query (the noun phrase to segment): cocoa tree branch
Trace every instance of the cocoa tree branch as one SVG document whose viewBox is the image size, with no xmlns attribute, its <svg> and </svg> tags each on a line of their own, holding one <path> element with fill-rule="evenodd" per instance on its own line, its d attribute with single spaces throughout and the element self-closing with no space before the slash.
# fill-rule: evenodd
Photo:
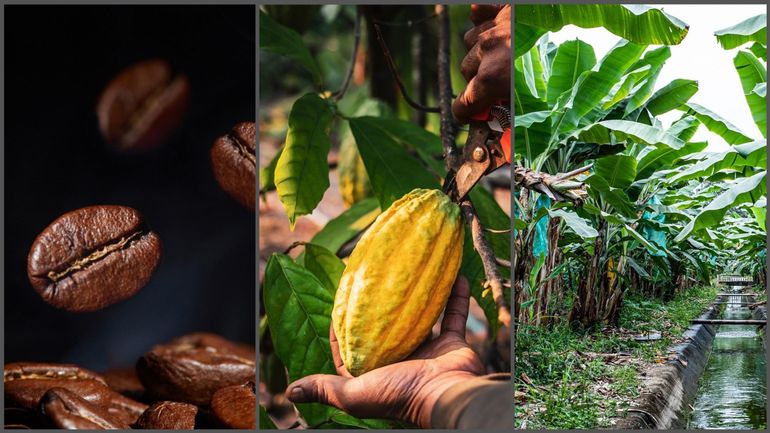
<svg viewBox="0 0 770 433">
<path fill-rule="evenodd" d="M 378 41 L 382 50 L 390 71 L 406 102 L 414 109 L 427 112 L 439 113 L 440 111 L 438 107 L 427 107 L 415 101 L 410 97 L 402 80 L 396 68 L 395 63 L 385 42 L 378 24 L 374 22 L 374 26 Z"/>
<path fill-rule="evenodd" d="M 511 319 L 509 305 L 505 302 L 504 291 L 505 283 L 497 267 L 498 263 L 495 255 L 484 234 L 484 228 L 480 221 L 472 204 L 468 199 L 461 201 L 460 205 L 466 220 L 469 224 L 471 228 L 471 235 L 474 247 L 481 259 L 486 278 L 485 287 L 490 289 L 494 300 L 498 310 L 498 320 L 506 327 L 510 326 Z"/>
<path fill-rule="evenodd" d="M 354 41 L 351 56 L 350 66 L 349 67 L 344 81 L 340 90 L 334 96 L 335 101 L 339 101 L 344 96 L 349 86 L 356 63 L 357 55 L 361 34 L 360 26 L 361 22 L 361 8 L 356 5 L 356 14 L 354 32 Z"/>
<path fill-rule="evenodd" d="M 438 71 L 439 101 L 439 106 L 441 110 L 441 118 L 440 133 L 445 155 L 445 161 L 450 179 L 463 161 L 457 149 L 456 142 L 457 127 L 451 110 L 452 96 L 453 95 L 451 82 L 449 40 L 449 17 L 446 5 L 437 5 L 435 9 L 439 17 L 439 33 L 437 67 Z M 467 221 L 471 228 L 472 240 L 475 249 L 481 258 L 485 274 L 485 287 L 490 289 L 498 310 L 498 320 L 505 326 L 509 326 L 511 317 L 509 307 L 505 301 L 504 292 L 504 282 L 497 267 L 497 259 L 485 236 L 485 229 L 478 217 L 471 201 L 466 197 L 459 204 Z"/>
<path fill-rule="evenodd" d="M 449 31 L 449 17 L 446 5 L 436 5 L 435 9 L 439 17 L 439 32 L 437 65 L 438 73 L 439 106 L 441 115 L 440 132 L 445 155 L 447 168 L 450 173 L 456 170 L 460 159 L 456 144 L 457 125 L 455 124 L 453 115 L 451 110 L 452 96 L 452 90 L 450 66 Z"/>
</svg>

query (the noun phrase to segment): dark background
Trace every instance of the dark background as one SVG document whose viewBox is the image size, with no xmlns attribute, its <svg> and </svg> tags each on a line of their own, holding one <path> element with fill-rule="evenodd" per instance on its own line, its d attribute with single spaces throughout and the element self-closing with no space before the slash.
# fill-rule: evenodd
<svg viewBox="0 0 770 433">
<path fill-rule="evenodd" d="M 255 213 L 244 209 L 222 191 L 213 177 L 208 152 L 215 138 L 228 132 L 237 122 L 255 119 L 255 6 L 5 6 L 5 272 L 5 362 L 24 361 L 71 362 L 98 371 L 113 367 L 130 366 L 153 345 L 193 331 L 206 331 L 253 344 L 255 337 Z M 53 308 L 42 300 L 26 278 L 26 260 L 31 244 L 40 231 L 65 212 L 93 204 L 118 204 L 137 208 L 164 243 L 161 262 L 149 284 L 131 299 L 94 313 L 71 313 Z M 187 74 L 191 84 L 190 105 L 180 127 L 162 147 L 147 155 L 126 155 L 113 151 L 100 137 L 94 108 L 100 92 L 113 76 L 132 63 L 154 57 L 166 58 L 175 70 Z"/>
</svg>

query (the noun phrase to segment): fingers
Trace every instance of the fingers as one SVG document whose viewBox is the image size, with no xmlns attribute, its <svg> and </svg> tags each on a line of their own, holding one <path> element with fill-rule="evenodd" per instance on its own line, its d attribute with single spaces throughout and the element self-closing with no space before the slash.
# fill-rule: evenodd
<svg viewBox="0 0 770 433">
<path fill-rule="evenodd" d="M 461 73 L 467 82 L 470 82 L 471 80 L 477 73 L 481 63 L 481 48 L 478 44 L 473 46 L 463 59 L 460 67 Z"/>
<path fill-rule="evenodd" d="M 472 4 L 471 7 L 470 18 L 474 25 L 478 25 L 485 21 L 492 20 L 505 5 L 479 4 Z"/>
<path fill-rule="evenodd" d="M 346 403 L 352 399 L 345 392 L 345 383 L 351 379 L 333 375 L 319 374 L 315 374 L 300 379 L 290 384 L 287 388 L 286 397 L 294 403 L 311 403 L 316 402 L 336 407 L 342 410 L 346 410 Z"/>
<path fill-rule="evenodd" d="M 466 50 L 470 50 L 477 42 L 480 34 L 492 28 L 496 25 L 494 21 L 485 21 L 479 25 L 475 26 L 465 33 L 463 40 L 466 48 Z"/>
<path fill-rule="evenodd" d="M 454 101 L 452 107 L 453 114 L 458 121 L 463 124 L 468 123 L 472 116 L 493 104 L 497 99 L 489 87 L 489 80 L 483 77 L 476 75 L 468 84 L 461 94 Z"/>
<path fill-rule="evenodd" d="M 446 306 L 441 327 L 441 334 L 448 333 L 456 333 L 464 337 L 465 333 L 469 306 L 470 289 L 468 281 L 461 275 L 455 282 L 450 297 Z"/>
<path fill-rule="evenodd" d="M 350 378 L 352 376 L 347 370 L 341 357 L 339 350 L 339 343 L 337 339 L 336 335 L 334 331 L 333 325 L 330 325 L 329 335 L 330 337 L 330 344 L 332 355 L 333 360 L 337 373 L 341 376 Z"/>
</svg>

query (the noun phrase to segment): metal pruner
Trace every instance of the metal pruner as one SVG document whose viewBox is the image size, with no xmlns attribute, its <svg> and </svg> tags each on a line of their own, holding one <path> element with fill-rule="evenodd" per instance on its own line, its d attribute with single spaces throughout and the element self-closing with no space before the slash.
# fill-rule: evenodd
<svg viewBox="0 0 770 433">
<path fill-rule="evenodd" d="M 509 163 L 511 159 L 510 131 L 511 123 L 510 111 L 505 105 L 494 105 L 471 118 L 467 141 L 463 149 L 463 162 L 457 170 L 455 177 L 456 198 L 458 202 L 464 198 L 475 184 L 485 175 Z"/>
</svg>

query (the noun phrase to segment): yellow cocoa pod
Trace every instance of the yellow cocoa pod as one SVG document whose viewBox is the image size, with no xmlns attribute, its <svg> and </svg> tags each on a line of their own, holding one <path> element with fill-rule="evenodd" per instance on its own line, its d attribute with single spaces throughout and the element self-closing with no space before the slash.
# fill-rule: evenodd
<svg viewBox="0 0 770 433">
<path fill-rule="evenodd" d="M 348 208 L 359 201 L 372 195 L 371 187 L 366 169 L 352 137 L 348 137 L 340 145 L 339 157 L 337 169 L 339 181 L 339 189 L 344 203 Z"/>
<path fill-rule="evenodd" d="M 404 359 L 427 337 L 446 304 L 461 263 L 464 235 L 464 229 L 459 207 L 439 190 L 415 189 L 394 203 L 380 215 L 362 237 L 352 253 L 337 290 L 332 315 L 333 328 L 338 340 L 341 357 L 348 371 L 354 376 Z"/>
</svg>

